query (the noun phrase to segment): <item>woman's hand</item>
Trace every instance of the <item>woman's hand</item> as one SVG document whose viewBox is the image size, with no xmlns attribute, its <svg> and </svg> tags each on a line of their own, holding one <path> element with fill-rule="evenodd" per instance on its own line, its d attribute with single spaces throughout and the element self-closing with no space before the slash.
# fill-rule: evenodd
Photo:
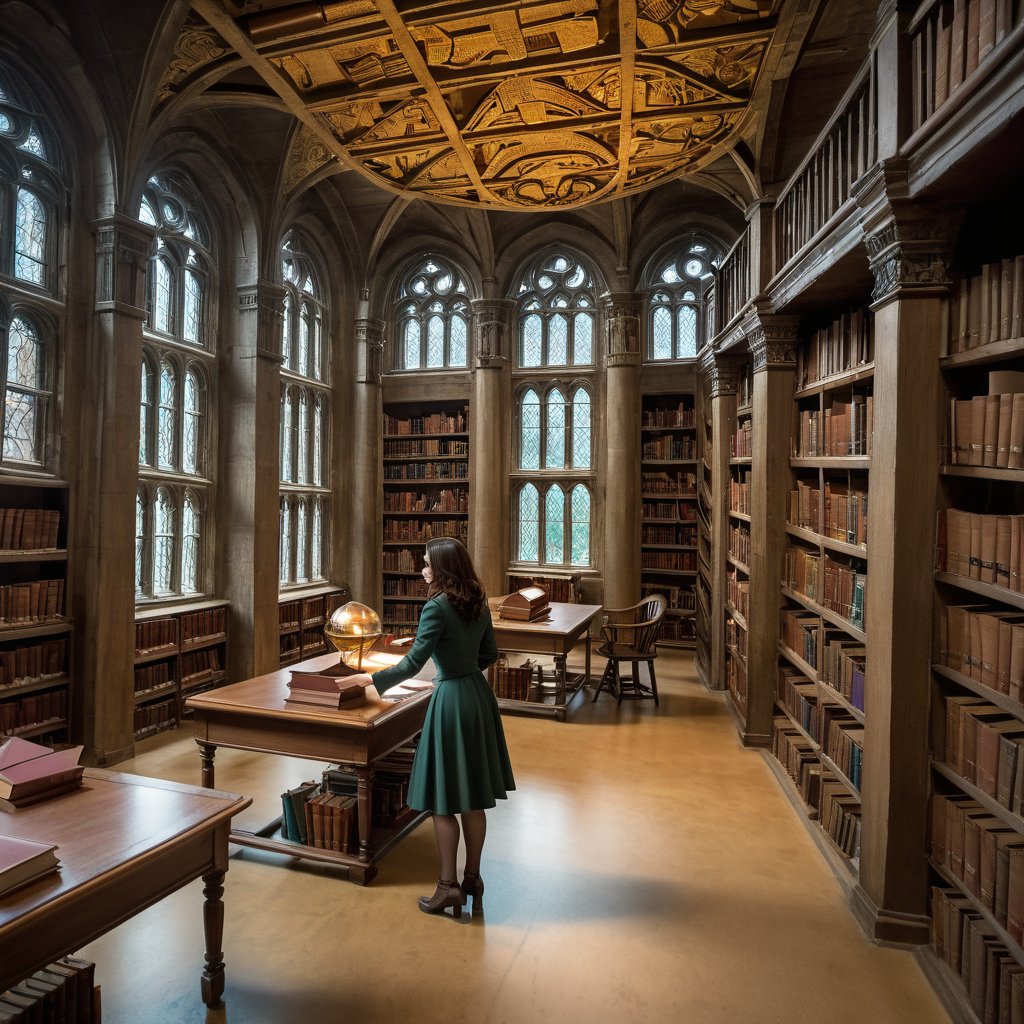
<svg viewBox="0 0 1024 1024">
<path fill-rule="evenodd" d="M 356 683 L 364 687 L 372 685 L 372 678 L 370 674 L 365 672 L 359 672 L 354 674 L 344 677 L 346 683 Z"/>
</svg>

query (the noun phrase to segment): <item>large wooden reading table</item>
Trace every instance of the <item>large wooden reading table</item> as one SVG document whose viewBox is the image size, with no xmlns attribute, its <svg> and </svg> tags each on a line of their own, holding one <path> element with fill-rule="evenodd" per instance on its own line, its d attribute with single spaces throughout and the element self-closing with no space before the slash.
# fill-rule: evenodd
<svg viewBox="0 0 1024 1024">
<path fill-rule="evenodd" d="M 77 950 L 199 876 L 204 880 L 205 967 L 201 980 L 202 999 L 209 1007 L 218 1005 L 224 989 L 225 966 L 221 949 L 224 917 L 223 884 L 228 865 L 228 835 L 232 816 L 250 806 L 249 798 L 126 774 L 87 768 L 81 788 L 0 816 L 0 831 L 10 836 L 57 845 L 60 869 L 0 898 L 0 991 L 4 991 L 54 961 Z"/>
<path fill-rule="evenodd" d="M 503 597 L 489 599 L 497 647 L 502 653 L 507 651 L 547 655 L 553 657 L 555 669 L 553 692 L 535 701 L 498 698 L 498 703 L 503 709 L 550 716 L 566 721 L 571 700 L 589 684 L 591 671 L 591 649 L 590 624 L 603 606 L 552 602 L 548 616 L 531 622 L 500 619 L 498 612 Z M 581 640 L 585 639 L 585 667 L 583 673 L 570 676 L 567 671 L 567 657 Z"/>
<path fill-rule="evenodd" d="M 345 765 L 357 776 L 358 855 L 311 847 L 275 836 L 282 821 L 279 817 L 257 832 L 231 831 L 230 840 L 235 844 L 347 866 L 351 880 L 365 885 L 376 876 L 378 859 L 428 815 L 407 808 L 388 829 L 372 829 L 372 791 L 375 762 L 411 740 L 421 731 L 430 693 L 426 691 L 396 703 L 385 702 L 342 711 L 316 708 L 300 709 L 285 704 L 291 670 L 319 671 L 338 662 L 337 653 L 309 659 L 301 664 L 190 697 L 185 705 L 194 713 L 195 738 L 200 749 L 203 786 L 215 786 L 214 760 L 217 746 L 292 756 Z M 431 663 L 420 673 L 423 678 L 434 668 Z"/>
</svg>

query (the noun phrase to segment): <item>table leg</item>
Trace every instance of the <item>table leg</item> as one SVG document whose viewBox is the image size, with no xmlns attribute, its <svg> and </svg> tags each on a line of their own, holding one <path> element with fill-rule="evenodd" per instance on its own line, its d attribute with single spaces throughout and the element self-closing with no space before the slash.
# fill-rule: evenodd
<svg viewBox="0 0 1024 1024">
<path fill-rule="evenodd" d="M 591 644 L 591 636 L 588 628 L 585 638 L 585 675 L 583 683 L 583 689 L 586 690 L 589 686 L 591 679 L 591 655 L 592 651 Z"/>
<path fill-rule="evenodd" d="M 222 947 L 224 916 L 224 906 L 223 901 L 225 870 L 216 870 L 203 876 L 204 886 L 204 927 L 206 946 L 205 959 L 206 963 L 201 980 L 201 990 L 204 1003 L 209 1007 L 219 1006 L 224 989 L 225 979 L 225 968 Z"/>
<path fill-rule="evenodd" d="M 558 705 L 564 705 L 566 701 L 567 667 L 567 656 L 564 654 L 555 654 L 554 659 L 556 674 L 556 688 L 555 703 Z"/>
<path fill-rule="evenodd" d="M 208 743 L 197 741 L 200 749 L 201 769 L 201 783 L 204 788 L 215 789 L 215 776 L 214 761 L 216 749 L 216 745 Z"/>
<path fill-rule="evenodd" d="M 372 817 L 372 770 L 367 767 L 357 767 L 357 801 L 359 836 L 359 860 L 366 862 L 370 862 L 370 852 L 369 845 Z"/>
</svg>

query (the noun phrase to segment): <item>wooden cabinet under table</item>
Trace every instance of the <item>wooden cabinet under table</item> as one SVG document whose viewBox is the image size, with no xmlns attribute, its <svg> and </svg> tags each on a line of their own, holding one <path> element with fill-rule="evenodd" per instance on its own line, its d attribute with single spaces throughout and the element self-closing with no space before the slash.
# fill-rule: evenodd
<svg viewBox="0 0 1024 1024">
<path fill-rule="evenodd" d="M 498 699 L 499 706 L 505 709 L 540 715 L 549 715 L 566 721 L 569 705 L 577 693 L 588 685 L 591 672 L 591 639 L 589 629 L 592 620 L 602 610 L 602 606 L 551 602 L 549 616 L 532 622 L 500 619 L 497 609 L 504 598 L 493 598 L 489 600 L 498 651 L 548 655 L 554 658 L 555 676 L 550 699 L 543 694 L 539 700 Z M 569 677 L 567 670 L 567 656 L 583 638 L 585 642 L 585 672 Z"/>
<path fill-rule="evenodd" d="M 77 950 L 199 876 L 204 879 L 206 964 L 201 980 L 202 997 L 208 1006 L 217 1006 L 224 989 L 224 963 L 222 949 L 224 876 L 228 866 L 228 835 L 232 816 L 250 806 L 249 798 L 159 780 L 87 768 L 81 788 L 0 816 L 0 832 L 19 838 L 57 845 L 60 869 L 0 898 L 0 992 L 50 963 Z"/>
<path fill-rule="evenodd" d="M 200 748 L 203 786 L 214 787 L 214 759 L 217 746 L 300 757 L 346 765 L 357 777 L 358 855 L 311 847 L 274 836 L 281 824 L 278 818 L 256 833 L 233 831 L 230 837 L 232 843 L 347 866 L 350 879 L 362 885 L 371 881 L 377 873 L 377 860 L 428 815 L 407 808 L 389 827 L 372 829 L 372 791 L 375 762 L 412 740 L 421 731 L 430 691 L 393 703 L 365 706 L 345 711 L 314 708 L 300 710 L 285 704 L 291 670 L 284 669 L 189 698 L 186 705 L 193 713 L 196 740 Z M 337 663 L 337 653 L 310 659 L 295 667 L 316 671 Z"/>
</svg>

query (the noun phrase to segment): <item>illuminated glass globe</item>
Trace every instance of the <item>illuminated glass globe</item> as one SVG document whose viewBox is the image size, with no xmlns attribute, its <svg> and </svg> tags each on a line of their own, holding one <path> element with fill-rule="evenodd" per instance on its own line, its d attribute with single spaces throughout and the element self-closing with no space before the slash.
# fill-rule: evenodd
<svg viewBox="0 0 1024 1024">
<path fill-rule="evenodd" d="M 340 607 L 333 613 L 325 626 L 325 636 L 341 654 L 343 663 L 348 667 L 361 671 L 363 657 L 382 634 L 382 625 L 379 617 L 373 609 L 356 601 L 350 601 Z"/>
</svg>

